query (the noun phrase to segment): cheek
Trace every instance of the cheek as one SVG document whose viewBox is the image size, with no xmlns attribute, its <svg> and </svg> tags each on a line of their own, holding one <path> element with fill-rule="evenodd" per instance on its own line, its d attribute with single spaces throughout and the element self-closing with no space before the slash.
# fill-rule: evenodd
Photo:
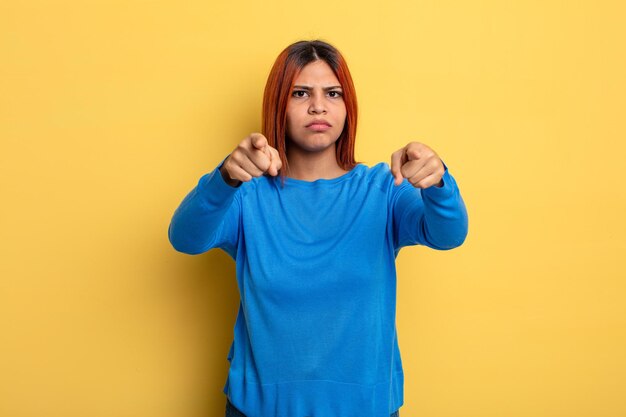
<svg viewBox="0 0 626 417">
<path fill-rule="evenodd" d="M 345 124 L 347 119 L 347 112 L 344 111 L 340 117 L 340 124 L 342 128 Z"/>
<path fill-rule="evenodd" d="M 294 125 L 297 119 L 297 117 L 293 108 L 289 106 L 287 106 L 286 113 L 286 124 L 288 127 Z"/>
<path fill-rule="evenodd" d="M 345 103 L 342 103 L 342 105 L 338 107 L 337 113 L 340 115 L 339 117 L 344 123 L 347 117 L 347 110 L 345 106 Z"/>
</svg>

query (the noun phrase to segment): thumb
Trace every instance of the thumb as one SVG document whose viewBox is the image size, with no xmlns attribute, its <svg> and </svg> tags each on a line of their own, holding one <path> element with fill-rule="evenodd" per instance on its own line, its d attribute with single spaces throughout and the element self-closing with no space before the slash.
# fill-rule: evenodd
<svg viewBox="0 0 626 417">
<path fill-rule="evenodd" d="M 273 176 L 274 176 L 278 175 L 278 171 L 282 166 L 282 162 L 278 153 L 278 151 L 270 146 L 268 146 L 268 147 L 270 154 L 270 166 L 268 170 L 269 174 Z"/>
<path fill-rule="evenodd" d="M 405 162 L 405 147 L 392 154 L 391 159 L 391 172 L 394 177 L 394 184 L 397 186 L 401 184 L 403 177 L 401 171 L 402 164 Z"/>
</svg>

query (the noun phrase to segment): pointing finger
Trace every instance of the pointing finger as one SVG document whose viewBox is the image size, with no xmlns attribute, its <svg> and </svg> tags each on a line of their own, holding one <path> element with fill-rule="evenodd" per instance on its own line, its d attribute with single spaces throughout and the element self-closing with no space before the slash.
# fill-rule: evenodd
<svg viewBox="0 0 626 417">
<path fill-rule="evenodd" d="M 253 134 L 252 137 L 252 143 L 255 148 L 260 150 L 264 150 L 268 143 L 267 144 L 267 139 L 261 134 Z"/>
</svg>

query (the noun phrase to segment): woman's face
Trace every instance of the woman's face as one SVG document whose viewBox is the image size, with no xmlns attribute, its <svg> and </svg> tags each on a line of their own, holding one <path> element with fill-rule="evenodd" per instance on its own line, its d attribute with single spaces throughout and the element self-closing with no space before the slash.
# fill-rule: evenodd
<svg viewBox="0 0 626 417">
<path fill-rule="evenodd" d="M 346 118 L 346 108 L 340 83 L 329 65 L 324 60 L 318 60 L 307 64 L 295 78 L 286 109 L 287 130 L 287 147 L 295 146 L 309 152 L 318 152 L 333 146 L 343 130 Z"/>
</svg>

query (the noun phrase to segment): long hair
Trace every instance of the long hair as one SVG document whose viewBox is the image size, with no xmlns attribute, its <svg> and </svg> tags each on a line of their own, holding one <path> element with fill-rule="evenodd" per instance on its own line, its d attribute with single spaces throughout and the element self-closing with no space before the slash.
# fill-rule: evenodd
<svg viewBox="0 0 626 417">
<path fill-rule="evenodd" d="M 336 156 L 338 164 L 343 170 L 350 170 L 356 166 L 354 154 L 358 110 L 355 89 L 346 61 L 337 48 L 321 40 L 299 41 L 290 45 L 279 54 L 271 70 L 264 90 L 262 116 L 262 134 L 267 138 L 269 145 L 277 150 L 281 158 L 282 166 L 279 174 L 283 185 L 288 164 L 286 152 L 286 109 L 293 82 L 303 67 L 314 61 L 323 60 L 330 66 L 341 85 L 343 90 L 343 97 L 346 108 L 346 119 L 343 130 L 336 142 Z"/>
</svg>

